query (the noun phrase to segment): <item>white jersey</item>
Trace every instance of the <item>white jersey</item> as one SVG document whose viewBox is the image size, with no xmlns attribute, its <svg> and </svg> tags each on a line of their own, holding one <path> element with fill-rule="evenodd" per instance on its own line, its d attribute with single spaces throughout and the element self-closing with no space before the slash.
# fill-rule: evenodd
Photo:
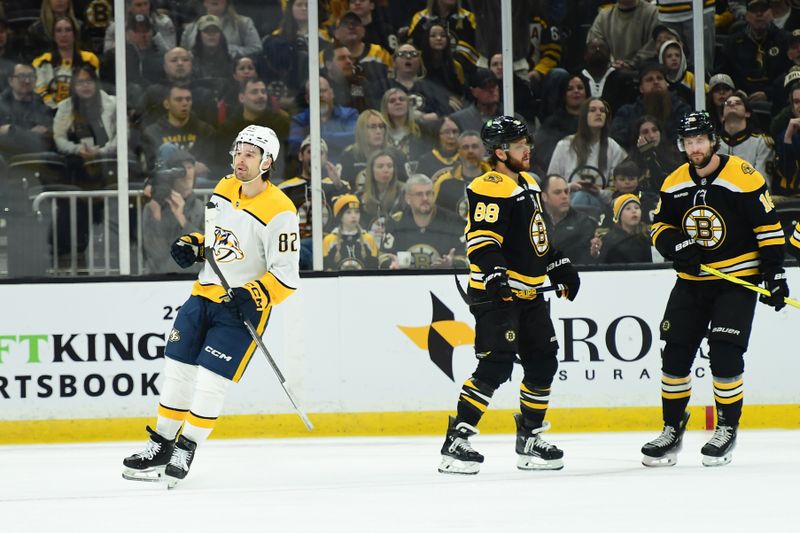
<svg viewBox="0 0 800 533">
<path fill-rule="evenodd" d="M 219 267 L 231 287 L 240 287 L 251 281 L 259 280 L 267 290 L 272 304 L 277 304 L 291 294 L 299 285 L 299 255 L 300 243 L 298 221 L 295 207 L 289 198 L 276 186 L 268 182 L 267 188 L 253 199 L 241 196 L 241 183 L 231 174 L 222 179 L 215 188 L 211 201 L 219 206 L 215 230 L 214 256 Z M 224 293 L 218 278 L 209 265 L 205 264 L 194 285 L 192 293 L 219 302 Z"/>
</svg>

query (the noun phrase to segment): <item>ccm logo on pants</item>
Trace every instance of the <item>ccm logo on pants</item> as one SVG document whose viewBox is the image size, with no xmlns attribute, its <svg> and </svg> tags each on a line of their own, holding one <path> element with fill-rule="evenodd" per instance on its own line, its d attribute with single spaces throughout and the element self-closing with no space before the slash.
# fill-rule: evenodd
<svg viewBox="0 0 800 533">
<path fill-rule="evenodd" d="M 233 359 L 231 357 L 209 346 L 205 346 L 205 351 L 213 355 L 213 356 L 223 360 L 227 362 L 229 362 Z"/>
</svg>

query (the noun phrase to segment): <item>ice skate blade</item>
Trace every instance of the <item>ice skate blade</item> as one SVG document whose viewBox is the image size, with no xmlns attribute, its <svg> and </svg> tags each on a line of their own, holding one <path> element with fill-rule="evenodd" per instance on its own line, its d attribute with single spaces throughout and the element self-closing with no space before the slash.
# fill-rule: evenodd
<svg viewBox="0 0 800 533">
<path fill-rule="evenodd" d="M 127 468 L 122 472 L 122 477 L 127 480 L 149 482 L 162 482 L 165 466 L 158 467 L 142 470 L 138 470 Z"/>
<path fill-rule="evenodd" d="M 561 470 L 564 466 L 563 459 L 545 460 L 541 458 L 523 455 L 518 455 L 517 464 L 517 468 L 520 470 L 532 471 L 533 470 Z"/>
<path fill-rule="evenodd" d="M 647 467 L 666 467 L 673 466 L 677 464 L 677 453 L 668 453 L 663 456 L 659 457 L 653 457 L 644 455 L 642 459 L 642 464 Z"/>
<path fill-rule="evenodd" d="M 702 462 L 703 466 L 710 467 L 724 466 L 730 463 L 732 459 L 732 453 L 728 453 L 721 457 L 715 457 L 711 456 L 703 455 Z"/>
<path fill-rule="evenodd" d="M 443 455 L 438 471 L 445 474 L 466 475 L 474 475 L 478 473 L 480 469 L 480 463 L 459 460 L 452 457 Z"/>
</svg>

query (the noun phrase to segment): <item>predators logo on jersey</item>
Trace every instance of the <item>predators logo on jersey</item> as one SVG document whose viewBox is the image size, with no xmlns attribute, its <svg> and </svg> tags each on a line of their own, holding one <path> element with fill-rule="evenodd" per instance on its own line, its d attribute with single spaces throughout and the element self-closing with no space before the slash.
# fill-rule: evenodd
<svg viewBox="0 0 800 533">
<path fill-rule="evenodd" d="M 217 227 L 215 230 L 215 236 L 214 253 L 216 261 L 220 263 L 228 263 L 239 260 L 244 259 L 244 253 L 241 247 L 238 239 L 232 231 Z"/>
<path fill-rule="evenodd" d="M 709 206 L 705 205 L 699 205 L 693 207 L 686 212 L 682 224 L 685 232 L 689 236 L 699 245 L 709 250 L 713 250 L 719 247 L 724 242 L 726 234 L 726 227 L 723 219 L 717 211 Z"/>
</svg>

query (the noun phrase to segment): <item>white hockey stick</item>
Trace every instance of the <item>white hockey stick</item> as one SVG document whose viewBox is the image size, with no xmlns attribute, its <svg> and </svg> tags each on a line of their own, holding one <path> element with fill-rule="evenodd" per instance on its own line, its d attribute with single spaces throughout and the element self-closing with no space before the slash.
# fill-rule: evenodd
<svg viewBox="0 0 800 533">
<path fill-rule="evenodd" d="M 263 353 L 295 410 L 309 431 L 313 430 L 314 426 L 304 411 L 300 406 L 295 396 L 289 387 L 283 375 L 250 320 L 240 314 L 242 320 L 251 337 L 261 351 Z M 230 298 L 234 298 L 232 289 L 223 275 L 214 257 L 214 250 L 217 209 L 217 205 L 210 201 L 206 204 L 205 215 L 205 259 L 219 279 L 222 286 Z"/>
</svg>

